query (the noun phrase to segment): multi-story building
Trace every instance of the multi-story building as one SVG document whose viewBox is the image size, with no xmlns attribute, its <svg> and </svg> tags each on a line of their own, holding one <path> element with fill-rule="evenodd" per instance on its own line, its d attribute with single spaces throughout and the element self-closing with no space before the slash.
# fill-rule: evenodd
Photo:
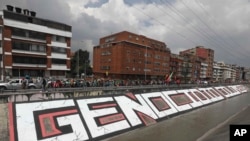
<svg viewBox="0 0 250 141">
<path fill-rule="evenodd" d="M 202 80 L 205 80 L 207 78 L 208 64 L 203 62 L 201 62 L 200 76 L 201 81 Z"/>
<path fill-rule="evenodd" d="M 204 60 L 203 58 L 197 56 L 187 52 L 183 53 L 179 53 L 181 54 L 179 55 L 183 57 L 182 74 L 182 81 L 184 81 L 186 83 L 193 83 L 198 80 L 200 80 L 203 75 L 206 71 Z"/>
<path fill-rule="evenodd" d="M 26 9 L 22 10 L 21 8 L 15 7 L 8 5 L 6 10 L 0 11 L 0 37 L 1 46 L 0 51 L 1 61 L 0 66 L 1 80 L 5 79 L 9 77 L 22 77 L 26 75 L 33 77 L 43 76 L 52 77 L 65 77 L 66 71 L 70 71 L 70 67 L 71 37 L 72 37 L 71 26 L 61 23 L 49 20 L 36 17 L 36 12 Z"/>
<path fill-rule="evenodd" d="M 224 62 L 214 62 L 213 71 L 213 81 L 220 82 L 232 82 L 239 81 L 240 79 L 240 72 L 238 72 L 236 65 L 225 64 Z"/>
<path fill-rule="evenodd" d="M 223 72 L 223 81 L 226 82 L 230 82 L 232 78 L 232 70 L 229 66 L 225 64 L 226 65 L 222 66 Z"/>
<path fill-rule="evenodd" d="M 95 76 L 104 77 L 118 78 L 123 79 L 138 79 L 145 80 L 161 78 L 170 72 L 169 71 L 170 51 L 164 42 L 158 41 L 154 39 L 149 38 L 145 36 L 125 31 L 107 36 L 100 39 L 99 45 L 94 47 L 93 56 L 93 71 Z"/>
<path fill-rule="evenodd" d="M 235 68 L 236 72 L 236 82 L 239 82 L 243 80 L 243 72 L 244 68 L 243 67 L 239 67 L 239 66 Z"/>
<path fill-rule="evenodd" d="M 213 70 L 214 54 L 214 50 L 206 48 L 205 48 L 202 46 L 198 46 L 196 47 L 191 49 L 185 50 L 180 52 L 181 56 L 183 54 L 189 53 L 195 55 L 195 56 L 200 57 L 204 59 L 204 62 L 203 63 L 207 64 L 206 77 L 205 76 L 204 80 L 211 80 L 213 77 Z"/>
<path fill-rule="evenodd" d="M 250 68 L 245 68 L 244 71 L 244 75 L 243 78 L 244 76 L 243 80 L 245 80 L 250 81 Z"/>
<path fill-rule="evenodd" d="M 170 62 L 169 66 L 170 68 L 170 72 L 174 72 L 173 73 L 176 78 L 182 78 L 182 71 L 183 61 L 183 57 L 177 54 L 172 54 L 171 52 Z"/>
<path fill-rule="evenodd" d="M 214 62 L 213 67 L 213 81 L 216 82 L 222 82 L 223 80 L 223 74 L 222 63 L 218 62 Z"/>
</svg>

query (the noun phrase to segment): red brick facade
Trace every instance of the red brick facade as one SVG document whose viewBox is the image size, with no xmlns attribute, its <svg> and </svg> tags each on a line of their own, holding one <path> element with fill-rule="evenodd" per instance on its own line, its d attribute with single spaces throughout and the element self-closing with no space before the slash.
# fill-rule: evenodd
<svg viewBox="0 0 250 141">
<path fill-rule="evenodd" d="M 4 10 L 1 15 L 0 22 L 2 33 L 2 37 L 1 41 L 3 46 L 2 47 L 2 65 L 0 70 L 1 76 L 0 80 L 6 80 L 6 78 L 11 78 L 22 77 L 26 75 L 26 74 L 32 77 L 50 76 L 54 77 L 53 74 L 57 77 L 66 77 L 66 71 L 70 70 L 70 52 L 71 38 L 71 26 L 43 19 L 36 17 L 36 20 L 34 21 L 32 16 L 24 15 L 24 16 L 12 11 Z M 49 27 L 47 31 L 41 31 L 39 26 Z M 59 32 L 53 34 L 53 28 Z M 10 24 L 7 22 L 9 20 L 15 24 Z M 54 44 L 51 44 L 53 40 Z M 52 52 L 54 54 L 52 57 Z M 24 26 L 26 27 L 19 27 Z"/>
<path fill-rule="evenodd" d="M 166 47 L 165 43 L 152 39 L 148 38 L 144 36 L 125 31 L 105 37 L 100 39 L 100 45 L 94 47 L 93 60 L 93 70 L 96 75 L 107 77 L 127 79 L 150 79 L 161 78 L 165 76 L 169 72 L 170 50 Z"/>
<path fill-rule="evenodd" d="M 197 47 L 183 51 L 180 52 L 180 55 L 188 54 L 192 54 L 193 55 L 204 59 L 203 62 L 207 64 L 208 64 L 207 70 L 206 73 L 206 79 L 208 80 L 212 79 L 213 75 L 213 70 L 214 54 L 214 50 L 205 48 L 202 46 L 197 46 Z"/>
</svg>

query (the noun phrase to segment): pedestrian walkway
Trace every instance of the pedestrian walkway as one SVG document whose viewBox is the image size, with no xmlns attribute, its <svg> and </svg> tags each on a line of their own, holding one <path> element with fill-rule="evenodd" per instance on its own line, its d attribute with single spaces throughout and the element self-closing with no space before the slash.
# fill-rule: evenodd
<svg viewBox="0 0 250 141">
<path fill-rule="evenodd" d="M 0 141 L 7 141 L 9 140 L 8 125 L 8 109 L 7 104 L 0 104 Z"/>
</svg>

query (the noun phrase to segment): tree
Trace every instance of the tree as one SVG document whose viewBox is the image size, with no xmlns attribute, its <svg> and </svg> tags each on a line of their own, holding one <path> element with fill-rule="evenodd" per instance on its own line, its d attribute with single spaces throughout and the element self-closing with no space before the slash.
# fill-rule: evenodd
<svg viewBox="0 0 250 141">
<path fill-rule="evenodd" d="M 71 59 L 71 68 L 70 73 L 71 77 L 76 77 L 74 78 L 78 77 L 77 75 L 79 74 L 79 78 L 83 72 L 85 75 L 91 75 L 92 73 L 92 68 L 90 67 L 89 52 L 85 50 L 86 51 L 84 51 L 80 49 L 78 50 L 74 53 L 74 55 Z M 79 60 L 79 64 L 78 62 Z M 86 74 L 85 73 L 86 71 Z"/>
</svg>

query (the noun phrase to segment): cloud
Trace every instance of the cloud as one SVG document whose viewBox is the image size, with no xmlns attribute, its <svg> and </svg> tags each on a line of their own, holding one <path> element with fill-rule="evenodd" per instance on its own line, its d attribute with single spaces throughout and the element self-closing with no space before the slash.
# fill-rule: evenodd
<svg viewBox="0 0 250 141">
<path fill-rule="evenodd" d="M 84 6 L 85 8 L 90 7 L 99 7 L 103 4 L 108 2 L 108 0 L 92 0 L 90 1 L 86 4 Z"/>
<path fill-rule="evenodd" d="M 140 0 L 136 1 L 130 0 L 55 0 L 17 0 L 7 1 L 5 0 L 0 2 L 1 10 L 7 4 L 20 6 L 19 7 L 31 9 L 37 12 L 37 16 L 42 18 L 54 20 L 72 25 L 72 50 L 74 51 L 80 48 L 93 52 L 93 46 L 98 45 L 101 37 L 124 30 L 147 36 L 147 37 L 162 41 L 166 43 L 173 53 L 179 53 L 180 50 L 192 48 L 199 45 L 215 50 L 215 59 L 227 63 L 233 63 L 249 67 L 250 41 L 248 38 L 250 37 L 250 15 L 250 4 L 249 0 L 242 0 L 238 1 L 232 0 L 223 0 L 217 1 L 205 0 L 201 1 L 197 0 L 173 0 L 169 1 L 161 0 Z M 82 40 L 85 44 L 78 45 Z"/>
</svg>

